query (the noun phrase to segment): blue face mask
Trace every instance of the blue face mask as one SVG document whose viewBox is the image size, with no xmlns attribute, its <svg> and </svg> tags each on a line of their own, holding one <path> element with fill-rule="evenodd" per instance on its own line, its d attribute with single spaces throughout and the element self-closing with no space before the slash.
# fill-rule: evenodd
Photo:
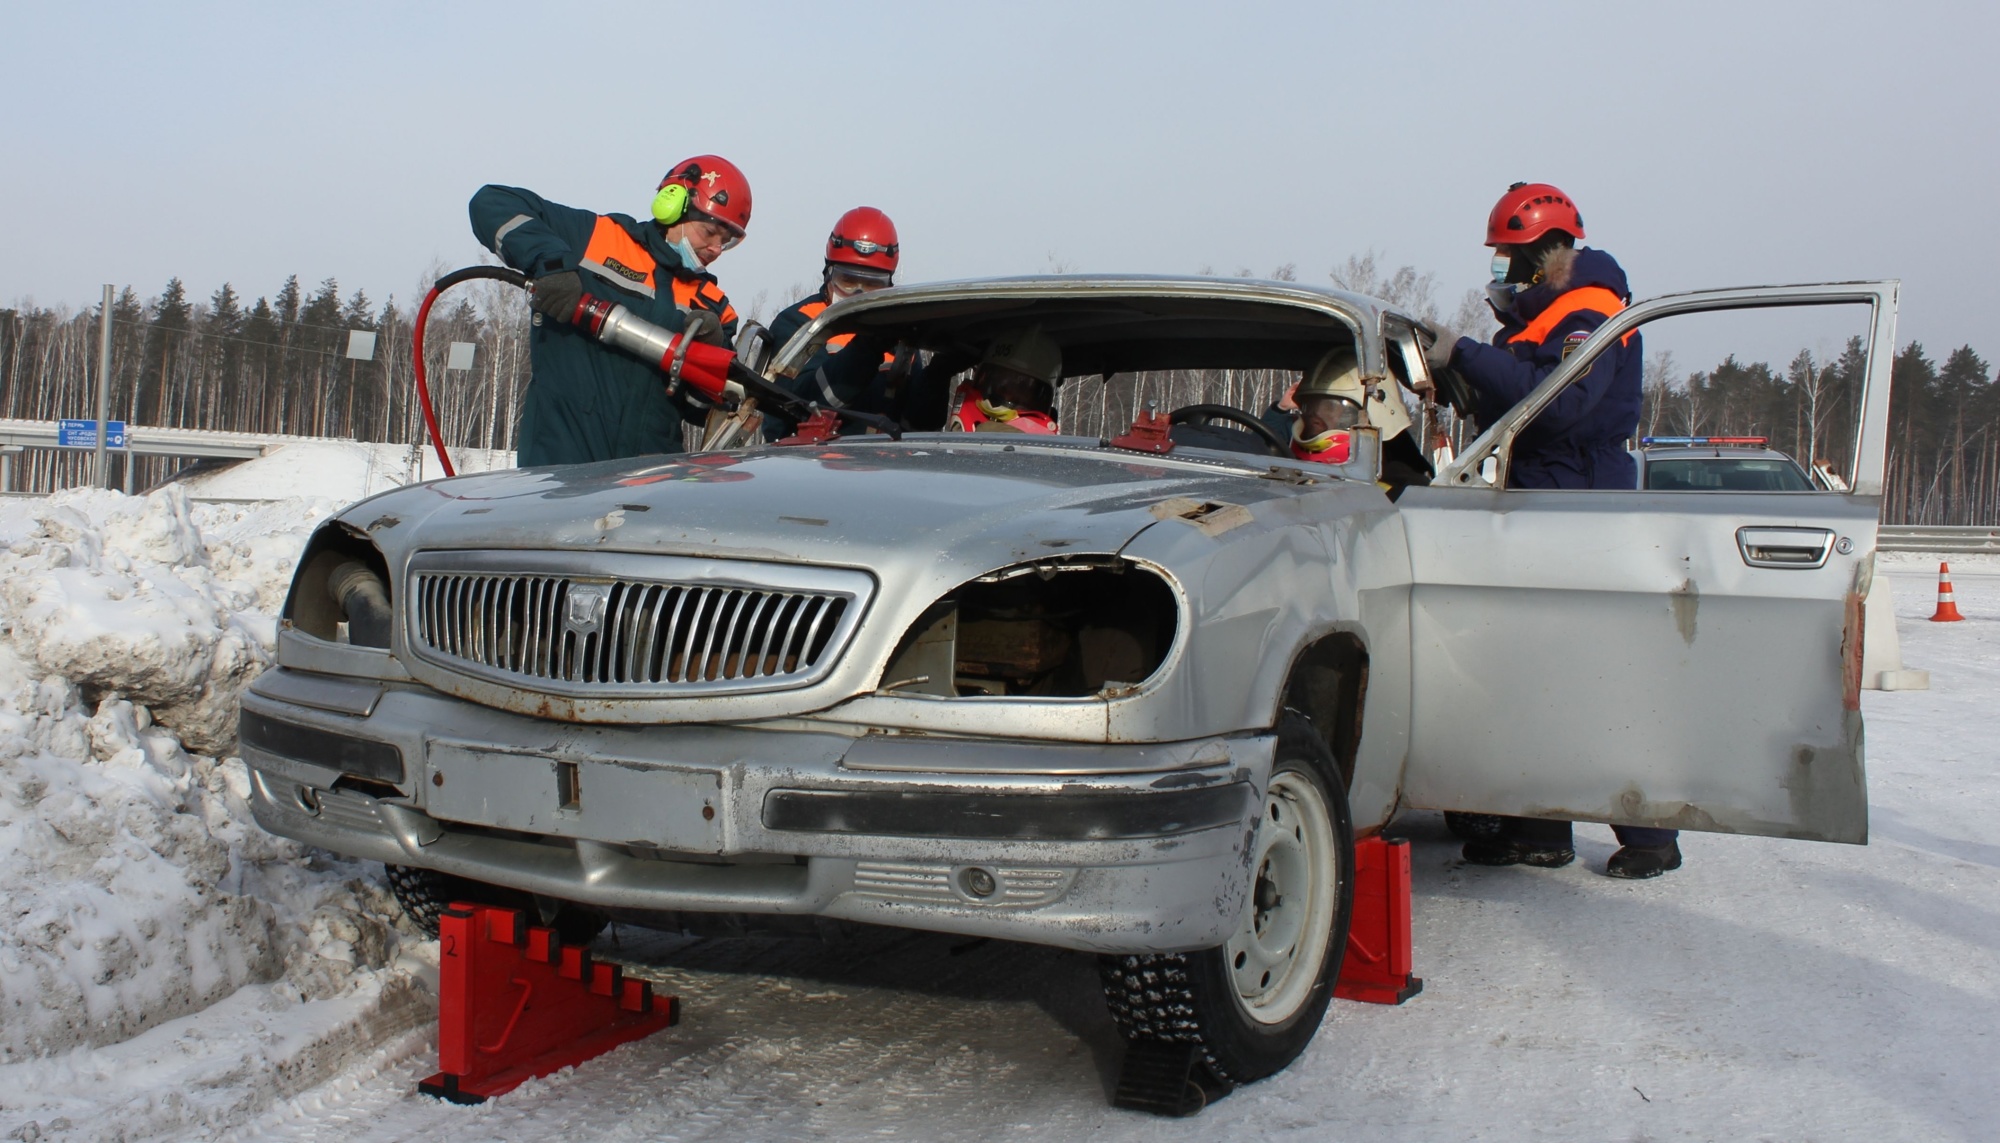
<svg viewBox="0 0 2000 1143">
<path fill-rule="evenodd" d="M 691 244 L 684 239 L 671 243 L 672 247 L 679 256 L 684 266 L 692 271 L 699 271 L 703 269 L 705 264 L 700 260 Z"/>
</svg>

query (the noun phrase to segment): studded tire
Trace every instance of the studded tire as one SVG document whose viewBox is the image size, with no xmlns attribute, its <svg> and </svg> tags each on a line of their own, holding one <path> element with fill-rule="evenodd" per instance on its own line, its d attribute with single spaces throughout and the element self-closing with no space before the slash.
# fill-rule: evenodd
<svg viewBox="0 0 2000 1143">
<path fill-rule="evenodd" d="M 1101 981 L 1111 1015 L 1129 1041 L 1149 1040 L 1197 1044 L 1210 1077 L 1226 1085 L 1252 1082 L 1283 1070 L 1307 1048 L 1324 1016 L 1345 950 L 1353 900 L 1353 839 L 1351 819 L 1338 769 L 1323 740 L 1304 717 L 1289 711 L 1279 725 L 1275 765 L 1259 831 L 1258 869 L 1244 907 L 1245 919 L 1236 936 L 1221 946 L 1192 953 L 1115 955 L 1100 958 Z M 1290 958 L 1278 957 L 1280 980 L 1253 971 L 1269 950 L 1256 947 L 1266 925 L 1283 912 L 1286 892 L 1303 901 L 1303 911 L 1284 919 L 1297 935 Z M 1286 831 L 1283 846 L 1274 843 L 1275 831 Z M 1285 865 L 1282 875 L 1270 866 Z"/>
<path fill-rule="evenodd" d="M 586 945 L 605 929 L 609 918 L 596 910 L 566 902 L 557 907 L 552 918 L 544 920 L 544 912 L 534 895 L 420 867 L 386 866 L 389 888 L 408 918 L 428 937 L 434 939 L 439 935 L 441 913 L 452 903 L 461 901 L 517 909 L 525 913 L 532 924 L 545 924 L 555 929 L 565 945 Z"/>
</svg>

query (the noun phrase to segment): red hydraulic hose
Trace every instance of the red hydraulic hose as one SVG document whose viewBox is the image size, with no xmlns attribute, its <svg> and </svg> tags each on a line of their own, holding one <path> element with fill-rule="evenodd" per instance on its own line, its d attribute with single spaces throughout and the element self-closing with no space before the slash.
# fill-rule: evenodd
<svg viewBox="0 0 2000 1143">
<path fill-rule="evenodd" d="M 430 395 L 424 361 L 424 340 L 428 315 L 433 304 L 444 291 L 465 281 L 476 279 L 491 279 L 526 288 L 529 280 L 521 272 L 501 266 L 473 266 L 457 270 L 440 277 L 423 300 L 415 320 L 413 334 L 413 359 L 417 390 L 428 433 L 446 477 L 457 475 L 445 447 Z"/>
</svg>

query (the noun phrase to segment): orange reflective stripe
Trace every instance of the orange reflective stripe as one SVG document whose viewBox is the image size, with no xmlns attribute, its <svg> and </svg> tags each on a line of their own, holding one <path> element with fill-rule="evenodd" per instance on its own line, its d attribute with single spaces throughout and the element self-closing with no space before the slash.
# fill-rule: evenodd
<svg viewBox="0 0 2000 1143">
<path fill-rule="evenodd" d="M 725 303 L 720 316 L 725 327 L 738 321 L 738 315 L 732 305 Z"/>
<path fill-rule="evenodd" d="M 855 335 L 854 333 L 843 333 L 829 338 L 826 343 L 826 347 L 831 350 L 844 349 L 848 343 L 852 341 Z"/>
<path fill-rule="evenodd" d="M 640 242 L 634 239 L 614 220 L 605 216 L 598 216 L 582 259 L 584 265 L 623 285 L 649 295 L 654 293 L 656 262 Z"/>
<path fill-rule="evenodd" d="M 1557 298 L 1522 331 L 1509 339 L 1510 343 L 1528 341 L 1540 345 L 1562 321 L 1580 311 L 1591 311 L 1601 313 L 1608 319 L 1625 309 L 1625 302 L 1609 289 L 1592 286 L 1568 291 Z M 1628 344 L 1633 331 L 1628 331 L 1621 340 L 1621 344 Z"/>
<path fill-rule="evenodd" d="M 675 277 L 671 279 L 673 302 L 682 309 L 693 309 L 698 296 L 700 281 Z"/>
<path fill-rule="evenodd" d="M 799 309 L 800 314 L 809 321 L 818 316 L 828 307 L 828 303 L 819 301 L 812 301 L 800 304 Z"/>
</svg>

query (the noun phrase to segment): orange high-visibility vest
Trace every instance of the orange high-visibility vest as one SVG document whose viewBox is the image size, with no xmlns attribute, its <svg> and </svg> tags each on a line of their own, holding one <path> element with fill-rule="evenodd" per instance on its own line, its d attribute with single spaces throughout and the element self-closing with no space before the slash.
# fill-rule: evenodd
<svg viewBox="0 0 2000 1143">
<path fill-rule="evenodd" d="M 1523 330 L 1509 339 L 1510 343 L 1528 341 L 1540 345 L 1559 323 L 1576 312 L 1587 310 L 1602 313 L 1607 319 L 1626 309 L 1626 303 L 1617 295 L 1605 287 L 1589 286 L 1568 291 L 1558 297 Z M 1621 344 L 1628 344 L 1634 330 L 1627 332 L 1621 339 Z"/>
</svg>

